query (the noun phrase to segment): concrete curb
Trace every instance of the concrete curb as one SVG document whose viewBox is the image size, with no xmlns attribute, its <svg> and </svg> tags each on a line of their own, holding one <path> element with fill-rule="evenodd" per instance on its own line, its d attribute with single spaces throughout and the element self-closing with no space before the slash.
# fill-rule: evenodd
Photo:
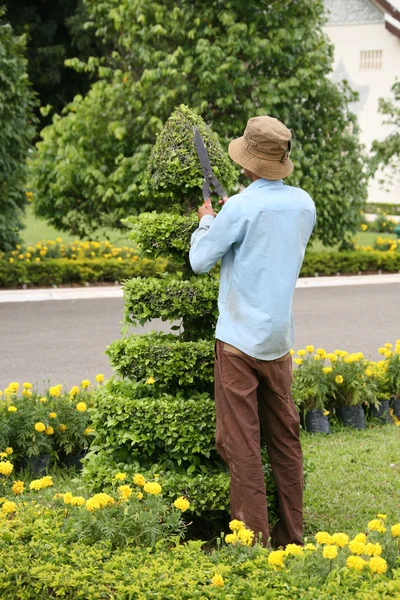
<svg viewBox="0 0 400 600">
<path fill-rule="evenodd" d="M 103 286 L 105 287 L 63 288 L 35 289 L 19 290 L 4 290 L 0 291 L 0 303 L 25 302 L 30 302 L 60 300 L 58 301 L 110 298 L 123 298 L 122 286 Z M 380 274 L 376 275 L 342 276 L 300 278 L 297 282 L 296 289 L 331 287 L 370 285 L 395 284 L 400 283 L 400 274 Z"/>
</svg>

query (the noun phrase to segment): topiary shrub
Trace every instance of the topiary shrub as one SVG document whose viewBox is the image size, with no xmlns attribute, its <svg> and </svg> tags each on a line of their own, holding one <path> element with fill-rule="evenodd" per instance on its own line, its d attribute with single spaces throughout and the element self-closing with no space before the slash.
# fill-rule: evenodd
<svg viewBox="0 0 400 600">
<path fill-rule="evenodd" d="M 132 279 L 124 285 L 126 323 L 144 323 L 151 319 L 180 320 L 182 325 L 174 333 L 126 336 L 110 345 L 107 352 L 119 378 L 111 380 L 97 394 L 92 415 L 96 436 L 91 450 L 86 460 L 83 475 L 91 485 L 99 488 L 118 471 L 141 472 L 147 477 L 157 474 L 166 494 L 172 498 L 182 494 L 190 499 L 192 512 L 213 519 L 219 518 L 229 510 L 229 472 L 214 448 L 215 415 L 213 393 L 213 337 L 218 314 L 217 305 L 218 280 L 215 273 L 198 277 L 193 275 L 187 260 L 190 238 L 198 220 L 190 211 L 187 215 L 147 213 L 127 219 L 133 228 L 131 237 L 140 245 L 142 252 L 153 259 L 162 255 L 180 265 L 180 271 L 162 278 Z M 201 203 L 201 171 L 194 145 L 192 125 L 198 126 L 205 139 L 212 165 L 216 165 L 224 185 L 229 189 L 234 182 L 233 171 L 228 159 L 204 122 L 185 107 L 179 107 L 167 122 L 156 143 L 150 158 L 146 177 L 147 185 L 156 194 L 169 195 L 182 211 Z M 266 455 L 264 459 L 267 489 L 273 506 L 274 484 Z"/>
</svg>

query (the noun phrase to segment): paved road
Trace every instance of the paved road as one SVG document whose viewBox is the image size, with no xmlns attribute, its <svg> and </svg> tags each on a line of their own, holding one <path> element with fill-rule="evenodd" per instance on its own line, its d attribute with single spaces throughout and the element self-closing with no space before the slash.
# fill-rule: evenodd
<svg viewBox="0 0 400 600">
<path fill-rule="evenodd" d="M 98 299 L 94 300 L 80 300 L 8 303 L 0 304 L 0 330 L 1 340 L 0 369 L 0 390 L 11 381 L 29 381 L 37 384 L 41 390 L 48 380 L 51 384 L 62 383 L 71 386 L 86 378 L 92 381 L 98 372 L 103 372 L 107 376 L 113 374 L 104 351 L 107 344 L 120 337 L 123 299 Z M 376 349 L 385 342 L 400 339 L 400 284 L 375 285 L 309 289 L 297 289 L 295 293 L 294 310 L 296 325 L 296 348 L 302 347 L 309 343 L 331 350 L 338 348 L 359 351 L 377 356 Z M 167 324 L 155 321 L 144 330 L 168 329 Z"/>
</svg>

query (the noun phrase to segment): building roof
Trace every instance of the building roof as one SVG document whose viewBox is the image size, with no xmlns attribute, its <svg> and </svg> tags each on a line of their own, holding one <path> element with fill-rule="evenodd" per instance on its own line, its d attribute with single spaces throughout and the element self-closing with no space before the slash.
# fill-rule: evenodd
<svg viewBox="0 0 400 600">
<path fill-rule="evenodd" d="M 325 6 L 328 17 L 328 25 L 364 24 L 383 23 L 388 31 L 400 38 L 400 0 L 325 0 Z"/>
</svg>

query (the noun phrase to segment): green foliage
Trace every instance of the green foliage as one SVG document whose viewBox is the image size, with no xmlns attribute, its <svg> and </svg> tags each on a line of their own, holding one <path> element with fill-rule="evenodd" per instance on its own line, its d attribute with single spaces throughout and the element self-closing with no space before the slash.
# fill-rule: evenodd
<svg viewBox="0 0 400 600">
<path fill-rule="evenodd" d="M 34 135 L 34 127 L 35 121 L 33 114 L 36 101 L 30 86 L 26 69 L 27 63 L 25 56 L 25 36 L 18 37 L 14 35 L 10 25 L 6 24 L 4 19 L 5 11 L 0 6 L 0 62 L 1 84 L 0 109 L 0 171 L 1 175 L 0 190 L 0 250 L 12 250 L 20 240 L 19 232 L 22 227 L 22 221 L 26 199 L 25 192 L 26 170 L 26 160 L 31 141 Z"/>
<path fill-rule="evenodd" d="M 396 215 L 400 216 L 400 204 L 381 203 L 367 202 L 365 206 L 365 212 L 372 214 L 378 214 L 384 211 L 388 215 Z"/>
<path fill-rule="evenodd" d="M 380 174 L 380 183 L 384 185 L 390 183 L 398 177 L 400 166 L 400 80 L 396 80 L 392 87 L 392 97 L 388 99 L 380 99 L 379 104 L 379 112 L 385 117 L 383 124 L 391 126 L 391 133 L 382 141 L 375 140 L 372 145 L 372 156 L 370 160 L 371 173 L 375 175 L 378 169 L 383 169 L 383 175 L 387 175 L 387 180 Z"/>
<path fill-rule="evenodd" d="M 150 378 L 155 378 L 154 388 L 160 392 L 169 392 L 175 394 L 180 389 L 212 392 L 213 376 L 214 344 L 212 340 L 183 341 L 177 336 L 169 334 L 152 333 L 144 336 L 132 335 L 113 342 L 106 350 L 111 364 L 120 376 L 141 382 L 145 382 Z"/>
<path fill-rule="evenodd" d="M 398 222 L 390 218 L 386 213 L 383 213 L 378 215 L 374 221 L 368 223 L 368 228 L 370 231 L 389 234 L 394 232 L 394 228 L 398 225 Z"/>
<path fill-rule="evenodd" d="M 115 259 L 92 259 L 74 260 L 61 258 L 59 259 L 50 259 L 39 263 L 21 262 L 11 264 L 5 260 L 0 260 L 0 287 L 18 287 L 23 284 L 30 286 L 48 286 L 74 283 L 78 284 L 107 282 L 114 283 L 118 281 L 122 281 L 126 278 L 139 276 L 148 277 L 159 277 L 169 268 L 173 269 L 166 259 L 159 259 L 155 261 L 144 259 L 134 262 Z"/>
<path fill-rule="evenodd" d="M 142 325 L 154 318 L 159 318 L 165 321 L 182 319 L 183 337 L 187 339 L 208 338 L 213 335 L 218 316 L 218 309 L 217 302 L 219 282 L 218 278 L 207 275 L 203 277 L 193 277 L 188 280 L 183 280 L 173 276 L 164 277 L 158 280 L 153 278 L 145 279 L 139 278 L 128 281 L 124 286 L 124 294 L 125 302 L 124 309 L 126 322 L 134 324 L 138 323 Z"/>
<path fill-rule="evenodd" d="M 359 251 L 331 252 L 310 252 L 306 253 L 301 272 L 301 277 L 312 277 L 316 275 L 335 275 L 336 273 L 345 274 L 372 273 L 380 271 L 387 273 L 394 273 L 400 270 L 400 254 L 395 252 L 365 251 L 357 250 Z"/>
<path fill-rule="evenodd" d="M 355 96 L 346 85 L 337 86 L 329 77 L 332 67 L 333 50 L 323 33 L 324 9 L 322 0 L 279 3 L 275 0 L 268 0 L 263 10 L 256 0 L 245 2 L 234 0 L 226 6 L 215 0 L 206 4 L 198 0 L 155 2 L 139 0 L 103 0 L 99 2 L 86 2 L 90 25 L 109 50 L 103 59 L 90 58 L 86 63 L 72 59 L 69 64 L 79 70 L 98 76 L 85 98 L 77 97 L 43 134 L 37 157 L 32 166 L 33 181 L 37 191 L 36 212 L 64 230 L 83 233 L 107 223 L 119 227 L 121 219 L 130 213 L 170 207 L 171 190 L 162 189 L 164 198 L 141 194 L 143 187 L 142 177 L 152 145 L 172 111 L 183 102 L 212 126 L 225 148 L 229 140 L 242 134 L 249 117 L 267 113 L 282 120 L 293 131 L 295 171 L 287 183 L 303 187 L 316 201 L 318 217 L 316 236 L 328 245 L 341 242 L 348 232 L 356 231 L 366 193 L 366 179 L 356 126 L 350 134 L 355 118 L 347 108 Z M 186 182 L 190 188 L 194 185 L 193 172 Z"/>
<path fill-rule="evenodd" d="M 390 395 L 395 399 L 400 399 L 400 343 L 398 340 L 396 347 L 396 351 L 391 355 L 387 361 L 387 373 Z"/>
<path fill-rule="evenodd" d="M 202 185 L 204 177 L 194 141 L 194 127 L 199 130 L 207 150 L 214 173 L 225 188 L 231 188 L 236 176 L 236 172 L 231 162 L 222 148 L 215 133 L 206 125 L 202 118 L 197 115 L 185 105 L 181 105 L 174 111 L 157 137 L 150 155 L 143 184 L 144 194 L 150 195 L 169 200 L 173 203 L 183 197 L 187 209 L 194 209 L 199 202 L 199 189 Z M 182 211 L 186 207 L 179 207 Z"/>
</svg>

